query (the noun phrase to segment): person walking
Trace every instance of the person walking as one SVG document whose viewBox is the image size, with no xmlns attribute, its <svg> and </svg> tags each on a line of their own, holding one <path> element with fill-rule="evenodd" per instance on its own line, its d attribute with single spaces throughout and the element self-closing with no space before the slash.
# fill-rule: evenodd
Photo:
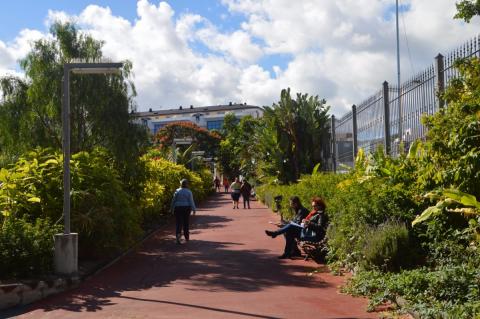
<svg viewBox="0 0 480 319">
<path fill-rule="evenodd" d="M 226 176 L 225 178 L 224 176 L 223 180 L 224 192 L 227 193 L 228 193 L 229 187 L 229 182 Z"/>
<path fill-rule="evenodd" d="M 232 189 L 231 195 L 233 203 L 233 208 L 239 209 L 239 200 L 241 193 L 240 191 L 241 185 L 238 178 L 235 178 L 234 182 L 230 185 L 231 191 Z"/>
<path fill-rule="evenodd" d="M 251 186 L 245 178 L 242 180 L 242 184 L 240 189 L 241 195 L 243 199 L 243 204 L 245 210 L 248 206 L 248 209 L 250 209 L 250 199 L 252 187 Z"/>
<path fill-rule="evenodd" d="M 178 244 L 182 243 L 180 241 L 183 228 L 183 233 L 184 237 L 187 242 L 189 241 L 189 218 L 192 211 L 195 215 L 196 209 L 192 193 L 188 187 L 189 181 L 183 178 L 180 183 L 180 187 L 175 192 L 172 199 L 171 208 L 171 212 L 175 215 L 176 227 L 176 243 Z"/>
<path fill-rule="evenodd" d="M 215 175 L 214 181 L 214 185 L 216 192 L 220 192 L 220 180 L 217 175 L 216 177 Z"/>
</svg>

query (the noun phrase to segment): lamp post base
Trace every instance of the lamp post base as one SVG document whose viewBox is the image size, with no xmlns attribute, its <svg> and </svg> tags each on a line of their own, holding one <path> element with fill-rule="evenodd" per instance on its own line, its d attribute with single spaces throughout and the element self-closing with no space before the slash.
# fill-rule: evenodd
<svg viewBox="0 0 480 319">
<path fill-rule="evenodd" d="M 72 233 L 68 234 L 55 234 L 55 250 L 54 261 L 55 273 L 61 275 L 75 275 L 78 271 L 78 233 Z"/>
</svg>

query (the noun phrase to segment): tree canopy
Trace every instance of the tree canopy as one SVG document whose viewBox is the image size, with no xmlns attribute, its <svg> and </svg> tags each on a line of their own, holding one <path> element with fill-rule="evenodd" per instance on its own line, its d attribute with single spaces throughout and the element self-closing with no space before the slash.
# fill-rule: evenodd
<svg viewBox="0 0 480 319">
<path fill-rule="evenodd" d="M 5 77 L 0 80 L 0 88 L 3 94 L 3 100 L 0 104 L 0 152 L 12 158 L 19 156 L 22 152 L 38 146 L 59 149 L 61 145 L 62 81 L 64 64 L 74 62 L 96 62 L 104 60 L 102 49 L 103 43 L 79 31 L 72 23 L 54 23 L 51 28 L 51 38 L 37 40 L 24 60 L 20 61 L 20 65 L 25 73 L 25 78 Z M 71 146 L 72 152 L 92 149 L 98 146 L 106 147 L 121 163 L 134 158 L 146 141 L 145 129 L 132 123 L 130 113 L 135 110 L 134 98 L 136 94 L 131 78 L 131 62 L 125 61 L 120 75 L 84 74 L 71 74 L 70 81 L 71 120 Z"/>
<path fill-rule="evenodd" d="M 474 16 L 476 16 L 480 15 L 480 0 L 463 0 L 457 3 L 456 2 L 457 12 L 455 16 L 456 19 L 462 19 L 466 22 L 469 23 Z"/>
<path fill-rule="evenodd" d="M 289 88 L 281 91 L 280 101 L 265 109 L 264 117 L 266 128 L 263 132 L 263 138 L 265 145 L 266 162 L 270 164 L 270 171 L 276 170 L 279 178 L 285 182 L 296 181 L 303 173 L 311 173 L 315 165 L 320 163 L 325 170 L 329 153 L 329 107 L 324 99 L 306 94 L 297 93 L 296 99 L 292 99 Z"/>
</svg>

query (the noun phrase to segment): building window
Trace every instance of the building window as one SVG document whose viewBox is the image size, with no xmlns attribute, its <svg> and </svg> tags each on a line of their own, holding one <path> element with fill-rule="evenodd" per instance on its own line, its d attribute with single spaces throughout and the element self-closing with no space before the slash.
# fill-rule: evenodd
<svg viewBox="0 0 480 319">
<path fill-rule="evenodd" d="M 158 123 L 154 124 L 153 133 L 154 134 L 156 134 L 158 130 L 162 128 L 164 125 L 165 124 Z"/>
<path fill-rule="evenodd" d="M 223 125 L 223 119 L 221 120 L 217 120 L 207 121 L 207 128 L 208 130 L 212 130 L 214 129 L 218 130 L 222 129 Z"/>
</svg>

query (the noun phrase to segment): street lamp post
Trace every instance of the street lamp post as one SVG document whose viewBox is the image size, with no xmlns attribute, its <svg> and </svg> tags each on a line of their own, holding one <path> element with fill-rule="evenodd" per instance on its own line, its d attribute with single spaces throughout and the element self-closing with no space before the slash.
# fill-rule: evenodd
<svg viewBox="0 0 480 319">
<path fill-rule="evenodd" d="M 119 73 L 123 63 L 66 63 L 64 66 L 63 89 L 62 110 L 62 131 L 63 139 L 62 143 L 64 162 L 63 182 L 64 186 L 63 207 L 64 229 L 64 234 L 55 234 L 55 256 L 54 258 L 55 272 L 64 275 L 71 275 L 77 273 L 78 269 L 78 233 L 71 233 L 70 220 L 70 209 L 71 205 L 70 188 L 70 123 L 70 72 L 81 74 L 108 74 Z"/>
</svg>

